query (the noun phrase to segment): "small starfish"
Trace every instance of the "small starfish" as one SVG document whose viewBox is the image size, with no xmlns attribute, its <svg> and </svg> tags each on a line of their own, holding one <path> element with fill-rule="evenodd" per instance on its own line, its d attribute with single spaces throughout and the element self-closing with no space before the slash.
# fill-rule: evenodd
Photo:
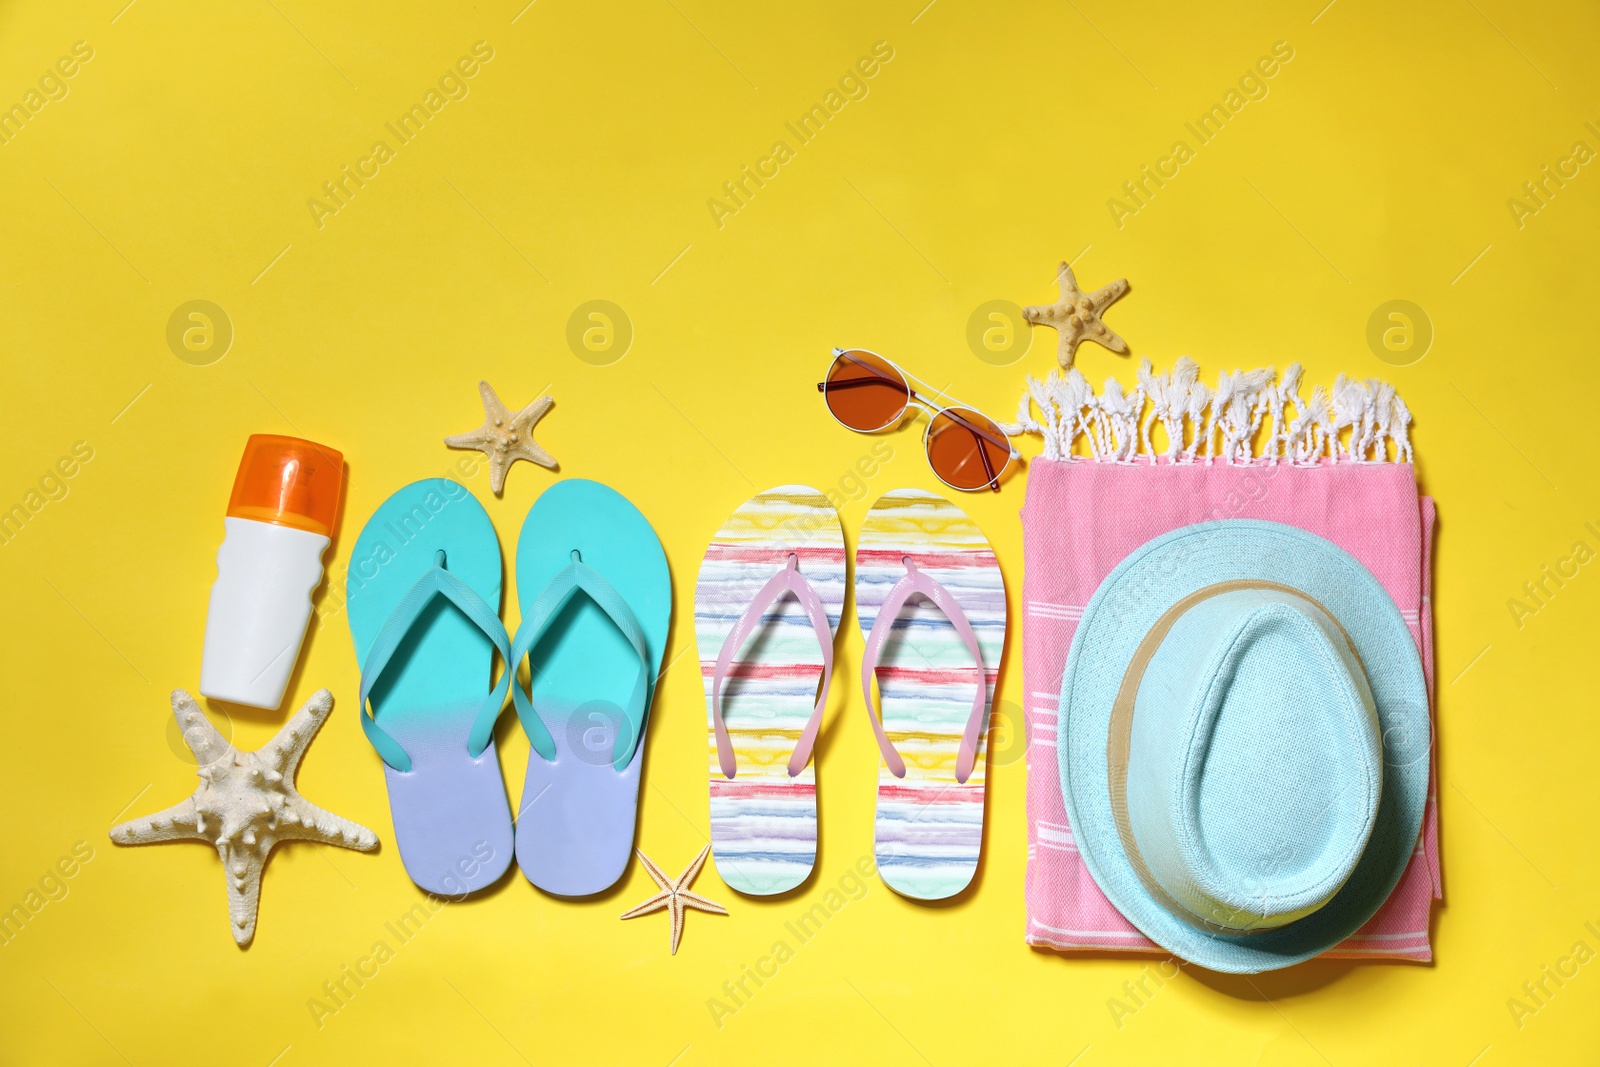
<svg viewBox="0 0 1600 1067">
<path fill-rule="evenodd" d="M 647 871 L 661 888 L 660 892 L 623 914 L 621 918 L 625 920 L 666 909 L 671 913 L 671 953 L 675 955 L 683 933 L 685 908 L 693 908 L 715 914 L 728 915 L 725 908 L 692 892 L 688 888 L 702 868 L 711 848 L 708 844 L 676 880 L 669 879 L 640 849 L 636 852 Z"/>
<path fill-rule="evenodd" d="M 554 400 L 548 395 L 542 396 L 514 415 L 510 414 L 487 381 L 480 381 L 480 391 L 486 416 L 483 426 L 474 431 L 445 438 L 445 444 L 450 448 L 480 450 L 489 457 L 491 490 L 497 495 L 502 492 L 508 468 L 518 459 L 527 460 L 552 469 L 557 469 L 557 461 L 532 439 L 533 426 L 551 409 Z"/>
<path fill-rule="evenodd" d="M 379 844 L 373 831 L 314 806 L 298 794 L 292 783 L 305 750 L 332 709 L 333 699 L 328 689 L 319 690 L 268 744 L 257 751 L 241 753 L 219 735 L 188 692 L 179 689 L 170 694 L 173 712 L 185 740 L 199 762 L 200 785 L 191 797 L 172 807 L 113 827 L 109 834 L 116 844 L 130 845 L 182 840 L 199 840 L 215 846 L 225 869 L 233 937 L 242 948 L 251 941 L 256 923 L 261 878 L 269 853 L 282 840 L 304 840 L 369 851 Z"/>
<path fill-rule="evenodd" d="M 1028 323 L 1049 325 L 1059 331 L 1058 360 L 1063 370 L 1072 368 L 1078 344 L 1086 337 L 1117 353 L 1126 354 L 1129 350 L 1127 343 L 1104 325 L 1100 318 L 1102 312 L 1129 291 L 1127 279 L 1119 279 L 1091 294 L 1081 293 L 1069 264 L 1062 262 L 1057 275 L 1062 298 L 1054 305 L 1025 307 L 1022 312 Z"/>
</svg>

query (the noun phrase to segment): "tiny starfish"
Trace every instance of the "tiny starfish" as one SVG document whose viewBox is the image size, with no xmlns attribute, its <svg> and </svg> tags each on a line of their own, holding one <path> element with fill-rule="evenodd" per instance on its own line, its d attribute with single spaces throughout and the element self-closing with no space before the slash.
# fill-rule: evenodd
<svg viewBox="0 0 1600 1067">
<path fill-rule="evenodd" d="M 1126 354 L 1129 350 L 1127 343 L 1104 325 L 1100 318 L 1102 312 L 1129 291 L 1127 279 L 1119 279 L 1090 294 L 1081 293 L 1069 264 L 1061 262 L 1057 276 L 1062 298 L 1054 305 L 1025 307 L 1022 312 L 1028 323 L 1049 325 L 1059 331 L 1058 360 L 1063 369 L 1072 368 L 1078 344 L 1086 337 L 1117 353 Z"/>
<path fill-rule="evenodd" d="M 693 908 L 715 914 L 728 915 L 726 908 L 691 892 L 688 888 L 702 868 L 711 848 L 708 844 L 676 880 L 670 879 L 640 850 L 636 852 L 648 873 L 661 888 L 660 892 L 623 914 L 621 918 L 625 920 L 666 909 L 671 912 L 671 953 L 675 955 L 683 933 L 685 908 Z"/>
<path fill-rule="evenodd" d="M 512 463 L 520 459 L 531 461 L 551 469 L 557 469 L 557 461 L 533 440 L 532 428 L 551 408 L 554 400 L 548 395 L 542 396 L 514 415 L 510 414 L 487 381 L 480 381 L 480 391 L 486 414 L 485 423 L 477 430 L 445 438 L 445 444 L 451 448 L 479 450 L 489 457 L 491 490 L 497 495 L 502 492 L 507 472 Z"/>
<path fill-rule="evenodd" d="M 262 872 L 272 848 L 282 840 L 304 840 L 369 851 L 379 844 L 373 831 L 314 806 L 298 794 L 293 784 L 298 765 L 310 742 L 332 709 L 333 699 L 328 689 L 319 690 L 268 744 L 257 751 L 241 753 L 219 735 L 188 692 L 180 689 L 170 694 L 173 712 L 184 738 L 198 760 L 201 783 L 192 796 L 171 808 L 112 827 L 109 835 L 117 844 L 130 845 L 192 839 L 214 844 L 225 868 L 232 933 L 241 948 L 251 941 L 255 929 Z"/>
</svg>

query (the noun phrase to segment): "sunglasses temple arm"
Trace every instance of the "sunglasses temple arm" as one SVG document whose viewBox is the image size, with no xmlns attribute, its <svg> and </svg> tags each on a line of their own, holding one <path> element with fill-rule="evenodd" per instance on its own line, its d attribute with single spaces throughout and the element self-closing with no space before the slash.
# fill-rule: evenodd
<svg viewBox="0 0 1600 1067">
<path fill-rule="evenodd" d="M 1010 440 L 1002 438 L 997 438 L 980 427 L 963 418 L 949 409 L 943 409 L 942 413 L 977 437 L 1005 450 L 1010 455 L 1013 451 Z M 989 465 L 986 456 L 985 458 L 986 469 Z"/>
<path fill-rule="evenodd" d="M 881 381 L 888 383 L 909 394 L 914 393 L 909 385 L 899 374 L 891 375 L 870 363 L 853 357 L 847 352 L 839 352 L 835 359 L 843 359 L 869 372 Z"/>
<path fill-rule="evenodd" d="M 987 453 L 979 440 L 978 452 L 991 490 L 997 493 L 1000 489 L 997 477 Z M 975 437 L 979 436 L 975 433 Z"/>
<path fill-rule="evenodd" d="M 943 413 L 973 435 L 978 444 L 977 450 L 991 491 L 1000 492 L 998 478 L 986 451 L 982 446 L 983 442 L 987 441 L 1006 450 L 1009 454 L 1012 450 L 1009 440 L 996 440 L 992 435 L 951 411 L 947 410 Z"/>
<path fill-rule="evenodd" d="M 859 378 L 828 382 L 821 382 L 817 384 L 818 391 L 826 393 L 828 390 L 870 386 L 892 385 L 915 398 L 915 393 L 910 393 L 899 383 L 890 378 L 880 377 L 878 378 Z"/>
</svg>

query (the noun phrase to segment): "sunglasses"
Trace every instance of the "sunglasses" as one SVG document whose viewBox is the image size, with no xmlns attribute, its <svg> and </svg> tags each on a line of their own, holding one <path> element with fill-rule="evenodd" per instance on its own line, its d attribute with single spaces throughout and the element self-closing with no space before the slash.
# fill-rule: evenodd
<svg viewBox="0 0 1600 1067">
<path fill-rule="evenodd" d="M 934 403 L 926 397 L 952 398 L 904 372 L 888 359 L 864 349 L 833 349 L 834 358 L 825 380 L 816 387 L 823 393 L 830 412 L 841 425 L 858 432 L 870 433 L 884 430 L 898 423 L 914 404 L 931 416 L 923 441 L 929 464 L 943 483 L 957 490 L 974 491 L 987 487 L 998 493 L 1000 477 L 1019 454 L 996 421 L 965 405 Z"/>
</svg>

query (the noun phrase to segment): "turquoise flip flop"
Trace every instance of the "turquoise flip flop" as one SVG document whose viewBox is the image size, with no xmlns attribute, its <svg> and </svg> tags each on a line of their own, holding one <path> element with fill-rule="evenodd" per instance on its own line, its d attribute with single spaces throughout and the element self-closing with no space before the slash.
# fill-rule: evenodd
<svg viewBox="0 0 1600 1067">
<path fill-rule="evenodd" d="M 538 888 L 559 896 L 586 896 L 606 890 L 622 876 L 633 850 L 644 736 L 671 619 L 671 577 L 659 539 L 642 513 L 616 491 L 590 480 L 570 479 L 555 483 L 531 507 L 518 540 L 516 578 L 523 619 L 512 645 L 511 663 L 530 662 L 531 695 L 518 683 L 512 688 L 518 714 L 532 747 L 516 828 L 516 856 L 523 873 Z"/>
<path fill-rule="evenodd" d="M 502 562 L 496 533 L 483 507 L 461 484 L 447 479 L 428 479 L 403 487 L 379 507 L 363 529 L 353 549 L 347 583 L 349 625 L 362 674 L 361 716 L 364 732 L 384 763 L 396 841 L 408 874 L 420 888 L 439 895 L 459 896 L 490 885 L 509 868 L 514 849 L 510 808 L 493 741 L 494 724 L 503 709 L 512 674 L 508 635 L 497 614 L 502 588 Z M 495 652 L 509 665 L 491 687 Z"/>
</svg>

